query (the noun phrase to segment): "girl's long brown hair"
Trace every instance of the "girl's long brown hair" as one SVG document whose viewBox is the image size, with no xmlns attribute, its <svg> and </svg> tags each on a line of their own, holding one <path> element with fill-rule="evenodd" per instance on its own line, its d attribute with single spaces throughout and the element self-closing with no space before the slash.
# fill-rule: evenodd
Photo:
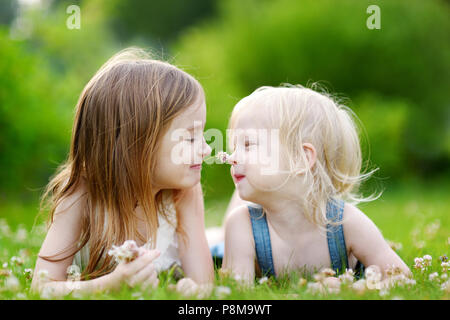
<svg viewBox="0 0 450 320">
<path fill-rule="evenodd" d="M 138 231 L 135 216 L 135 209 L 138 202 L 145 214 L 146 229 L 154 245 L 158 223 L 158 209 L 162 207 L 162 192 L 153 195 L 152 178 L 156 162 L 155 154 L 158 149 L 158 142 L 167 129 L 172 119 L 194 103 L 204 92 L 198 81 L 183 71 L 168 63 L 152 59 L 145 51 L 135 48 L 129 48 L 118 53 L 105 63 L 84 88 L 77 103 L 70 150 L 67 160 L 59 168 L 42 195 L 41 210 L 49 208 L 49 225 L 53 222 L 55 211 L 60 203 L 83 184 L 84 194 L 80 198 L 83 208 L 80 240 L 54 256 L 39 256 L 47 261 L 60 261 L 74 255 L 89 242 L 89 262 L 82 275 L 84 279 L 98 277 L 111 271 L 114 265 L 107 251 L 114 245 L 120 244 L 127 239 L 138 239 L 144 242 L 148 241 Z"/>
</svg>

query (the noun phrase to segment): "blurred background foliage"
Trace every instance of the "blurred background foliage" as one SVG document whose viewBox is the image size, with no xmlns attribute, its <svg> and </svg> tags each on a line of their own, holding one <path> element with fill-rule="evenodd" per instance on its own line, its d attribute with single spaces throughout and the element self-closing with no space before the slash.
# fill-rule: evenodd
<svg viewBox="0 0 450 320">
<path fill-rule="evenodd" d="M 67 157 L 75 105 L 83 87 L 102 64 L 115 52 L 129 46 L 140 46 L 154 52 L 155 56 L 175 64 L 195 76 L 205 88 L 207 103 L 207 128 L 217 128 L 225 132 L 231 111 L 236 102 L 262 85 L 279 85 L 285 82 L 306 85 L 318 81 L 332 93 L 345 98 L 345 103 L 355 111 L 363 126 L 361 133 L 367 168 L 380 167 L 375 177 L 384 184 L 412 179 L 421 182 L 449 176 L 450 152 L 450 33 L 449 2 L 442 0 L 339 0 L 164 0 L 91 0 L 87 1 L 33 0 L 1 0 L 0 5 L 0 201 L 35 201 L 57 166 Z M 202 177 L 206 200 L 230 197 L 233 188 L 228 166 L 204 165 Z M 366 26 L 367 6 L 377 4 L 381 10 L 381 30 L 369 30 Z M 66 8 L 73 3 L 81 8 L 81 29 L 68 30 Z"/>
</svg>

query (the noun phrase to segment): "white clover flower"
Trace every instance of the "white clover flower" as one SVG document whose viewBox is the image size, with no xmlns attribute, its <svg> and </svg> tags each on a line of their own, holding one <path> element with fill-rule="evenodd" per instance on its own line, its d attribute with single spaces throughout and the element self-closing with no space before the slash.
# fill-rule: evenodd
<svg viewBox="0 0 450 320">
<path fill-rule="evenodd" d="M 229 157 L 230 159 L 230 155 L 229 155 L 225 152 L 223 151 L 221 151 L 217 153 L 216 157 L 219 161 L 221 164 L 228 163 L 230 162 Z"/>
<path fill-rule="evenodd" d="M 344 283 L 344 285 L 353 283 L 355 280 L 354 275 L 354 271 L 351 269 L 346 269 L 346 271 L 338 277 L 340 280 L 343 285 Z"/>
<path fill-rule="evenodd" d="M 308 292 L 312 294 L 320 294 L 325 293 L 325 289 L 322 283 L 318 282 L 311 282 L 307 283 L 307 292 Z"/>
<path fill-rule="evenodd" d="M 232 290 L 228 287 L 224 286 L 219 286 L 215 287 L 215 294 L 219 299 L 223 299 L 225 297 L 231 294 Z"/>
<path fill-rule="evenodd" d="M 434 237 L 438 230 L 439 230 L 440 226 L 440 221 L 438 220 L 436 220 L 425 227 L 425 234 L 430 238 Z"/>
<path fill-rule="evenodd" d="M 323 268 L 320 272 L 320 274 L 324 275 L 326 277 L 330 277 L 336 275 L 336 273 L 333 269 L 329 268 Z"/>
<path fill-rule="evenodd" d="M 26 240 L 28 236 L 28 234 L 26 229 L 22 227 L 19 227 L 16 232 L 16 234 L 15 238 L 18 242 L 22 242 Z"/>
<path fill-rule="evenodd" d="M 260 283 L 258 284 L 262 284 L 267 282 L 268 281 L 268 277 L 264 276 L 265 277 L 260 278 L 258 282 Z"/>
<path fill-rule="evenodd" d="M 370 279 L 374 281 L 380 281 L 382 277 L 381 271 L 380 271 L 379 267 L 375 265 L 370 265 L 372 266 L 367 267 L 365 271 L 365 275 L 366 279 Z"/>
<path fill-rule="evenodd" d="M 42 281 L 47 281 L 49 278 L 49 273 L 46 269 L 42 269 L 38 271 L 37 275 L 39 280 Z"/>
<path fill-rule="evenodd" d="M 11 276 L 7 277 L 4 284 L 7 289 L 12 291 L 16 291 L 20 289 L 20 283 L 18 279 L 13 275 L 9 275 Z"/>
<path fill-rule="evenodd" d="M 429 255 L 424 255 L 423 258 L 423 263 L 425 267 L 431 266 L 432 262 L 432 257 Z"/>
<path fill-rule="evenodd" d="M 443 273 L 442 275 L 441 273 L 441 279 L 443 280 L 447 280 L 448 278 L 448 274 L 447 273 Z"/>
<path fill-rule="evenodd" d="M 439 279 L 439 274 L 436 272 L 434 272 L 429 275 L 429 280 L 432 281 L 436 279 Z"/>
<path fill-rule="evenodd" d="M 450 293 L 450 280 L 448 280 L 442 284 L 441 285 L 441 290 L 446 291 L 448 293 Z"/>
<path fill-rule="evenodd" d="M 413 243 L 416 248 L 418 249 L 422 249 L 424 248 L 426 243 L 424 242 L 426 241 L 421 240 L 419 241 L 414 241 L 414 243 Z"/>
<path fill-rule="evenodd" d="M 23 264 L 24 262 L 22 258 L 16 256 L 12 256 L 14 257 L 11 257 L 10 262 L 11 260 L 11 263 L 19 266 Z"/>
<path fill-rule="evenodd" d="M 352 289 L 356 291 L 357 293 L 361 294 L 365 292 L 367 288 L 366 284 L 366 280 L 365 279 L 361 279 L 352 284 Z"/>
<path fill-rule="evenodd" d="M 118 263 L 125 262 L 129 262 L 135 259 L 139 254 L 139 248 L 134 240 L 126 240 L 121 246 L 117 246 L 113 245 L 111 250 L 108 251 L 108 255 L 110 255 L 114 257 L 116 262 Z"/>
<path fill-rule="evenodd" d="M 53 287 L 45 286 L 40 293 L 40 297 L 43 299 L 52 299 L 56 296 L 55 293 L 55 289 Z"/>
<path fill-rule="evenodd" d="M 6 237 L 10 237 L 12 234 L 11 230 L 6 220 L 2 218 L 1 220 L 0 218 L 0 235 L 2 235 Z"/>
<path fill-rule="evenodd" d="M 2 268 L 6 269 L 8 266 L 8 262 L 4 262 L 6 263 L 3 263 Z"/>
<path fill-rule="evenodd" d="M 420 269 L 421 271 L 424 267 L 424 262 L 423 258 L 417 258 L 417 256 L 414 260 L 415 265 L 414 266 L 415 269 Z"/>
<path fill-rule="evenodd" d="M 442 262 L 441 265 L 442 268 L 442 272 L 446 272 L 448 271 L 450 266 L 450 262 Z"/>
<path fill-rule="evenodd" d="M 183 278 L 178 281 L 176 285 L 176 291 L 180 294 L 184 295 L 185 296 L 193 296 L 197 294 L 198 292 L 199 287 L 192 279 L 188 278 Z"/>
<path fill-rule="evenodd" d="M 33 274 L 33 269 L 29 268 L 25 268 L 27 269 L 24 269 L 24 274 L 27 279 L 31 279 Z"/>
<path fill-rule="evenodd" d="M 66 272 L 68 277 L 68 280 L 73 281 L 79 281 L 81 278 L 81 274 L 79 266 L 75 265 L 71 265 L 67 268 Z"/>
<path fill-rule="evenodd" d="M 340 291 L 341 283 L 340 279 L 339 279 L 335 277 L 326 277 L 322 282 L 322 284 L 327 292 L 330 293 L 339 293 Z"/>
</svg>

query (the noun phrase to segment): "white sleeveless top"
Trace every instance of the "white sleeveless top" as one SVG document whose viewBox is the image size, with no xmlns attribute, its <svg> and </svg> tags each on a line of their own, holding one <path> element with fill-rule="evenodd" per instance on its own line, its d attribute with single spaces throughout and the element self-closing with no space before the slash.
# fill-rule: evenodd
<svg viewBox="0 0 450 320">
<path fill-rule="evenodd" d="M 178 251 L 178 241 L 176 231 L 177 220 L 176 211 L 172 196 L 167 193 L 163 193 L 163 206 L 165 206 L 165 211 L 167 219 L 161 214 L 158 214 L 158 222 L 159 226 L 157 230 L 156 244 L 155 248 L 160 251 L 160 256 L 156 259 L 153 262 L 157 271 L 160 272 L 169 269 L 174 263 L 181 267 Z M 89 259 L 89 247 L 87 243 L 83 248 L 75 254 L 72 264 L 78 266 L 82 272 L 87 266 Z M 150 249 L 152 248 L 151 238 L 143 247 Z"/>
</svg>

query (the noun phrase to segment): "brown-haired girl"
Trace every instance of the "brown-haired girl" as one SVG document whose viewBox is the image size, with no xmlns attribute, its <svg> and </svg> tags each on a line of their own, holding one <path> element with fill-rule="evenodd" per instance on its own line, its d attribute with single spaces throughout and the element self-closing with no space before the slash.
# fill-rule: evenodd
<svg viewBox="0 0 450 320">
<path fill-rule="evenodd" d="M 213 278 L 213 266 L 204 231 L 204 211 L 200 177 L 202 160 L 212 152 L 203 137 L 206 115 L 204 92 L 199 82 L 187 73 L 168 63 L 156 60 L 140 49 L 131 48 L 120 52 L 107 61 L 88 83 L 82 92 L 77 105 L 69 157 L 50 182 L 43 197 L 43 203 L 50 206 L 49 229 L 37 259 L 32 286 L 36 291 L 49 290 L 61 296 L 75 290 L 81 293 L 117 288 L 126 283 L 131 286 L 154 287 L 158 284 L 157 272 L 178 264 L 183 270 L 185 275 L 200 284 L 211 283 Z M 120 245 L 127 240 L 134 240 L 141 249 L 137 258 L 130 262 L 117 264 L 107 252 L 115 245 Z M 81 270 L 80 281 L 68 281 L 67 269 L 74 266 Z M 45 282 L 41 274 L 47 274 Z"/>
</svg>

